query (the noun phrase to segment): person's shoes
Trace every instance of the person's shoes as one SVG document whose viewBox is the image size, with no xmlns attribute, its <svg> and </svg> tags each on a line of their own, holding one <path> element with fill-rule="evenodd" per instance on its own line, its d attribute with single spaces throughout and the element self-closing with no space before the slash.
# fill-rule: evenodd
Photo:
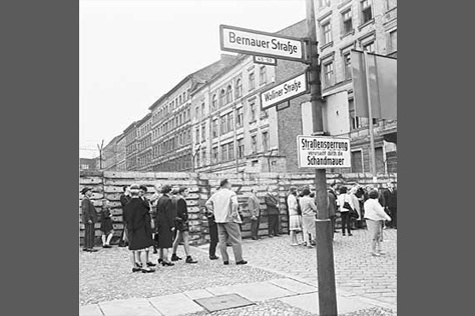
<svg viewBox="0 0 475 316">
<path fill-rule="evenodd" d="M 86 252 L 89 252 L 89 249 L 85 248 L 81 249 Z"/>
<path fill-rule="evenodd" d="M 346 236 L 346 234 L 344 233 L 342 233 L 342 236 Z"/>
<path fill-rule="evenodd" d="M 296 243 L 292 243 L 291 246 L 297 246 L 300 245 Z"/>
<path fill-rule="evenodd" d="M 219 257 L 215 255 L 213 256 L 209 256 L 210 261 L 211 260 L 215 260 L 219 259 Z"/>
<path fill-rule="evenodd" d="M 231 243 L 227 243 L 227 247 L 232 247 L 232 244 Z"/>
<path fill-rule="evenodd" d="M 139 267 L 134 267 L 133 269 L 132 267 L 132 272 L 140 272 L 142 269 Z"/>
<path fill-rule="evenodd" d="M 281 237 L 281 235 L 279 234 L 273 236 L 277 237 Z"/>
<path fill-rule="evenodd" d="M 158 264 L 160 264 L 164 261 L 161 259 L 156 260 L 158 261 Z"/>
<path fill-rule="evenodd" d="M 145 269 L 141 269 L 142 273 L 151 273 L 155 272 L 155 269 L 147 269 L 143 268 Z"/>
<path fill-rule="evenodd" d="M 372 253 L 372 256 L 377 257 L 381 256 L 381 254 L 377 253 Z"/>
<path fill-rule="evenodd" d="M 273 238 L 273 235 L 270 235 L 267 237 L 272 238 Z"/>
<path fill-rule="evenodd" d="M 187 263 L 192 263 L 190 264 L 197 263 L 197 261 L 192 259 L 192 257 L 190 256 L 188 256 L 185 261 Z"/>
<path fill-rule="evenodd" d="M 147 262 L 146 265 L 149 267 L 153 267 L 157 265 L 151 262 Z"/>
<path fill-rule="evenodd" d="M 310 243 L 313 247 L 314 246 L 316 245 L 315 241 L 311 241 Z"/>
<path fill-rule="evenodd" d="M 96 252 L 99 250 L 95 249 L 89 249 L 89 252 Z"/>
<path fill-rule="evenodd" d="M 236 262 L 236 265 L 243 265 L 248 263 L 248 262 L 244 260 L 240 260 L 242 261 Z"/>
<path fill-rule="evenodd" d="M 102 247 L 105 248 L 109 248 L 109 249 L 113 247 L 109 245 L 105 245 L 105 246 Z"/>
<path fill-rule="evenodd" d="M 257 237 L 252 237 L 252 240 L 257 240 Z"/>
<path fill-rule="evenodd" d="M 348 233 L 348 236 L 353 236 L 352 233 Z"/>
<path fill-rule="evenodd" d="M 381 252 L 380 250 L 379 255 L 385 255 L 386 253 L 382 251 Z"/>
<path fill-rule="evenodd" d="M 181 260 L 183 259 L 179 257 L 175 254 L 173 254 L 171 258 L 171 261 L 176 261 Z"/>
<path fill-rule="evenodd" d="M 223 261 L 224 266 L 225 265 L 229 265 L 229 261 Z"/>
<path fill-rule="evenodd" d="M 163 261 L 162 262 L 162 266 L 174 266 L 174 263 Z"/>
</svg>

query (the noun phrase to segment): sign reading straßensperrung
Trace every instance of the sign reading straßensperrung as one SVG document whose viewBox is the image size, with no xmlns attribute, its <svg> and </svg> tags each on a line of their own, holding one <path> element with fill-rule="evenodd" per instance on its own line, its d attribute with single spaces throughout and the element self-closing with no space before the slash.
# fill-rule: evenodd
<svg viewBox="0 0 475 316">
<path fill-rule="evenodd" d="M 247 29 L 224 25 L 220 25 L 220 38 L 221 50 L 235 52 L 252 55 L 257 55 L 296 61 L 304 61 L 304 47 L 305 45 L 302 39 Z"/>
<path fill-rule="evenodd" d="M 297 144 L 299 168 L 315 168 L 319 169 L 334 168 L 351 168 L 351 157 L 350 142 L 349 138 L 339 138 L 319 136 L 305 136 L 299 135 L 297 138 Z"/>
</svg>

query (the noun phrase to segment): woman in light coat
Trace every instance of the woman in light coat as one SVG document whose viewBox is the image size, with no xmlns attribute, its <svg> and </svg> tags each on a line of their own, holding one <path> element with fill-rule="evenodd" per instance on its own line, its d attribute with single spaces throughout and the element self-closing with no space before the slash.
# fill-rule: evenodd
<svg viewBox="0 0 475 316">
<path fill-rule="evenodd" d="M 377 191 L 374 190 L 369 193 L 369 198 L 364 204 L 365 213 L 365 217 L 369 233 L 371 237 L 371 241 L 372 255 L 377 257 L 382 255 L 381 249 L 381 245 L 382 223 L 386 220 L 391 221 L 391 217 L 384 211 L 384 209 L 378 200 L 379 195 Z"/>
<path fill-rule="evenodd" d="M 291 239 L 291 246 L 295 246 L 299 245 L 297 234 L 302 230 L 301 217 L 299 213 L 299 208 L 300 208 L 297 196 L 297 188 L 291 186 L 287 200 L 287 204 L 289 212 L 289 227 Z"/>
<path fill-rule="evenodd" d="M 311 248 L 313 248 L 310 242 L 309 237 L 310 233 L 312 240 L 316 240 L 316 228 L 315 224 L 317 209 L 314 199 L 310 197 L 310 190 L 306 187 L 302 192 L 302 197 L 300 200 L 300 204 L 302 212 L 302 223 L 304 242 L 304 246 Z"/>
</svg>

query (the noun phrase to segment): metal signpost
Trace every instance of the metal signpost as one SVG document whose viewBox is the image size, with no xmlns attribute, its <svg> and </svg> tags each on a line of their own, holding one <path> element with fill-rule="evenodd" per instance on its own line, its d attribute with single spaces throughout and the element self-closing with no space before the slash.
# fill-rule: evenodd
<svg viewBox="0 0 475 316">
<path fill-rule="evenodd" d="M 319 315 L 326 316 L 338 316 L 337 307 L 333 251 L 332 228 L 327 205 L 327 195 L 326 168 L 339 167 L 347 167 L 351 165 L 349 143 L 349 139 L 330 139 L 320 137 L 324 135 L 322 112 L 323 102 L 321 90 L 319 57 L 317 43 L 314 0 L 306 0 L 307 22 L 308 33 L 307 38 L 303 39 L 225 25 L 220 25 L 220 44 L 222 50 L 256 56 L 260 56 L 302 62 L 309 65 L 308 70 L 301 74 L 271 88 L 260 95 L 262 109 L 266 109 L 280 104 L 310 91 L 310 101 L 314 109 L 313 114 L 313 137 L 304 136 L 300 139 L 302 148 L 298 151 L 300 156 L 307 158 L 301 162 L 307 167 L 315 167 L 315 183 L 318 213 L 316 221 L 317 263 L 319 306 Z"/>
</svg>

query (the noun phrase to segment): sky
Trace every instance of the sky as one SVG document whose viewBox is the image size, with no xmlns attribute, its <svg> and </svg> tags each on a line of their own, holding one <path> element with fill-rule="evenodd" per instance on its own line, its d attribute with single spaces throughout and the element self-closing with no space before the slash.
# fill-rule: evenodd
<svg viewBox="0 0 475 316">
<path fill-rule="evenodd" d="M 79 139 L 80 157 L 89 158 L 98 156 L 97 145 L 104 141 L 104 146 L 133 122 L 142 118 L 149 112 L 148 108 L 159 98 L 182 80 L 185 76 L 218 60 L 222 53 L 233 54 L 220 50 L 219 37 L 219 25 L 223 24 L 270 32 L 276 32 L 305 18 L 305 0 L 172 0 L 79 0 L 79 35 Z"/>
</svg>

